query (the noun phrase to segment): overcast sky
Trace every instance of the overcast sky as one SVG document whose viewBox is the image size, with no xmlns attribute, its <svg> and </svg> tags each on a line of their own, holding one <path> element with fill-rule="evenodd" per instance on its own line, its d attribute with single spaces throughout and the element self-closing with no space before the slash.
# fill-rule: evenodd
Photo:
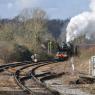
<svg viewBox="0 0 95 95">
<path fill-rule="evenodd" d="M 84 11 L 88 11 L 89 9 L 89 4 L 90 0 L 0 0 L 0 17 L 3 18 L 12 18 L 20 13 L 20 11 L 24 9 L 25 8 L 31 8 L 40 7 L 45 10 L 50 18 L 55 18 L 66 19 L 66 18 L 74 16 Z"/>
</svg>

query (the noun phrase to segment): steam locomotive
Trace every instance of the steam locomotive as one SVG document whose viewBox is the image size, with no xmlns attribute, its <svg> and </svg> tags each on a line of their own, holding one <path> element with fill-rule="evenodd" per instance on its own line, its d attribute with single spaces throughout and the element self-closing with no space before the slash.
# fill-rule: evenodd
<svg viewBox="0 0 95 95">
<path fill-rule="evenodd" d="M 70 57 L 77 55 L 78 51 L 77 53 L 77 46 L 75 46 L 71 43 L 70 42 L 68 43 L 63 42 L 61 46 L 58 46 L 58 51 L 57 51 L 55 59 L 58 60 L 66 60 Z"/>
</svg>

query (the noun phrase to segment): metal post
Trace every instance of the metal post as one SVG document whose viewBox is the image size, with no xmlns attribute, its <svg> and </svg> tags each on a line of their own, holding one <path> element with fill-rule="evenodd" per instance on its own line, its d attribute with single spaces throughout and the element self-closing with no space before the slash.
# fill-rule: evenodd
<svg viewBox="0 0 95 95">
<path fill-rule="evenodd" d="M 50 42 L 52 41 L 48 42 L 48 54 L 51 54 L 52 50 L 52 42 Z"/>
<path fill-rule="evenodd" d="M 51 55 L 52 46 L 52 42 L 50 40 L 50 53 Z"/>
<path fill-rule="evenodd" d="M 92 70 L 91 61 L 89 58 L 89 75 L 91 75 Z"/>
<path fill-rule="evenodd" d="M 48 43 L 48 55 L 49 53 L 49 41 Z"/>
</svg>

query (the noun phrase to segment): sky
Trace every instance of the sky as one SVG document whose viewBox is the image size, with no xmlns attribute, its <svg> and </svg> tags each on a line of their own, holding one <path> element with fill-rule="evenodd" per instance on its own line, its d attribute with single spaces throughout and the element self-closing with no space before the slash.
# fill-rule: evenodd
<svg viewBox="0 0 95 95">
<path fill-rule="evenodd" d="M 47 13 L 49 18 L 53 19 L 57 18 L 62 19 L 68 19 L 66 18 L 72 17 L 78 14 L 79 14 L 84 11 L 88 11 L 89 10 L 89 6 L 90 0 L 0 0 L 0 18 L 13 18 L 19 14 L 23 9 L 28 8 L 36 8 L 38 7 L 45 10 Z"/>
</svg>

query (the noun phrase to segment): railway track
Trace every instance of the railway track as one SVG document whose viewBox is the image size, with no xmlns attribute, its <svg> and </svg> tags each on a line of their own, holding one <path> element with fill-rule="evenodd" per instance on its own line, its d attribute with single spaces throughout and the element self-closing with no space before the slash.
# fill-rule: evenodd
<svg viewBox="0 0 95 95">
<path fill-rule="evenodd" d="M 35 74 L 35 70 L 40 67 L 43 66 L 50 64 L 54 63 L 53 62 L 49 62 L 48 61 L 44 62 L 39 62 L 34 64 L 28 65 L 25 66 L 16 71 L 14 75 L 15 80 L 18 85 L 21 89 L 24 89 L 22 90 L 26 93 L 28 93 L 32 95 L 58 95 L 60 94 L 56 91 L 52 90 L 48 87 L 42 82 L 41 82 Z M 26 75 L 22 77 L 21 75 L 20 77 L 20 75 L 23 69 L 24 70 L 29 68 L 30 66 L 32 69 L 33 70 L 29 70 Z M 24 84 L 24 81 L 27 79 L 30 78 L 31 80 L 31 84 L 32 82 L 31 88 L 30 88 Z"/>
<path fill-rule="evenodd" d="M 0 72 L 2 72 L 6 70 L 7 69 L 16 67 L 21 66 L 28 64 L 32 63 L 30 62 L 32 61 L 26 61 L 22 62 L 17 62 L 5 64 L 0 66 Z"/>
<path fill-rule="evenodd" d="M 40 66 L 41 68 L 45 68 L 43 67 L 49 64 L 51 64 L 54 62 L 50 61 L 46 61 L 44 62 L 32 63 L 32 65 L 30 61 L 25 61 L 27 62 L 18 62 L 2 65 L 0 67 L 0 72 L 6 71 L 7 69 L 11 67 L 12 68 L 14 68 L 15 66 L 16 70 L 16 71 L 13 75 L 14 79 L 15 77 L 16 84 L 22 89 L 22 93 L 24 91 L 25 94 L 22 95 L 28 95 L 26 94 L 31 95 L 59 95 L 59 94 L 58 92 L 51 89 L 49 88 L 51 87 L 47 87 L 45 83 L 43 82 L 44 80 L 49 78 L 51 77 L 50 72 L 44 72 L 38 73 L 36 72 L 38 68 L 39 70 Z M 69 89 L 69 88 L 64 88 L 63 86 L 64 90 L 63 89 L 64 92 L 68 91 L 66 92 L 70 93 L 70 91 L 74 91 Z M 27 70 L 26 74 L 22 75 L 21 73 L 25 70 L 29 68 L 32 68 L 29 70 Z M 27 85 L 27 80 L 31 80 L 30 81 L 32 85 L 30 86 Z M 67 93 L 66 95 L 68 95 Z M 85 93 L 84 95 L 86 95 Z M 20 68 L 17 68 L 18 67 Z M 66 91 L 65 90 L 66 89 Z"/>
</svg>

